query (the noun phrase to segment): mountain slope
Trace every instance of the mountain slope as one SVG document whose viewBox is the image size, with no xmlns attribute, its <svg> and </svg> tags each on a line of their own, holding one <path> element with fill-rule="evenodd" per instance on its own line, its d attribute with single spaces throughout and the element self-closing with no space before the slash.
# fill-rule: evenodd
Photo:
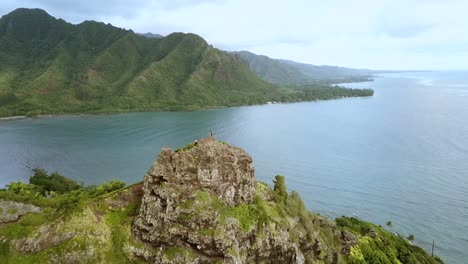
<svg viewBox="0 0 468 264">
<path fill-rule="evenodd" d="M 373 71 L 368 70 L 354 69 L 335 66 L 318 66 L 309 64 L 299 63 L 293 61 L 277 59 L 273 59 L 263 55 L 259 55 L 246 51 L 232 52 L 241 57 L 248 62 L 251 69 L 260 77 L 264 80 L 272 83 L 281 84 L 290 84 L 297 85 L 338 82 L 346 80 L 354 80 L 358 81 L 368 77 Z"/>
<path fill-rule="evenodd" d="M 0 18 L 0 116 L 29 115 L 64 113 L 140 111 L 157 110 L 191 110 L 229 106 L 258 104 L 274 101 L 288 102 L 372 95 L 370 90 L 347 90 L 328 87 L 319 87 L 319 92 L 308 89 L 287 89 L 267 82 L 259 78 L 240 57 L 214 48 L 203 39 L 195 34 L 174 33 L 161 38 L 149 38 L 111 25 L 93 21 L 87 21 L 74 25 L 53 17 L 39 9 L 23 9 L 16 10 Z"/>
<path fill-rule="evenodd" d="M 42 10 L 36 9 L 19 9 L 0 18 L 0 115 L 5 115 L 64 112 L 128 110 L 149 110 L 194 109 L 220 106 L 261 103 L 272 100 L 282 93 L 278 88 L 259 79 L 245 64 L 242 60 L 210 46 L 199 36 L 192 34 L 175 33 L 163 38 L 148 38 L 136 35 L 132 32 L 94 21 L 86 21 L 76 26 L 52 17 Z"/>
<path fill-rule="evenodd" d="M 273 83 L 289 84 L 300 83 L 307 83 L 310 79 L 293 66 L 285 63 L 279 60 L 272 59 L 266 56 L 262 55 L 257 55 L 253 53 L 246 51 L 242 51 L 233 53 L 238 55 L 247 61 L 251 70 L 257 73 L 257 75 L 266 81 Z"/>
</svg>

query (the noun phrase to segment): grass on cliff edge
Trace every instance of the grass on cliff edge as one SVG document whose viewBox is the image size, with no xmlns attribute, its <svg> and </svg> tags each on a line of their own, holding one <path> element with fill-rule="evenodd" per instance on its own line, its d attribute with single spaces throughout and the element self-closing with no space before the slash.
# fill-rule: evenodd
<svg viewBox="0 0 468 264">
<path fill-rule="evenodd" d="M 113 180 L 109 182 L 105 182 L 98 186 L 91 185 L 89 186 L 84 186 L 55 172 L 49 174 L 43 169 L 37 168 L 33 170 L 33 174 L 30 178 L 30 183 L 28 184 L 21 182 L 13 182 L 7 185 L 5 189 L 0 189 L 0 199 L 8 200 L 32 204 L 44 208 L 52 208 L 64 211 L 63 210 L 76 208 L 80 204 L 85 204 L 91 199 L 114 191 L 125 187 L 125 183 L 120 181 Z"/>
<path fill-rule="evenodd" d="M 358 243 L 351 248 L 351 254 L 347 257 L 348 263 L 389 263 L 387 264 L 396 263 L 424 263 L 435 264 L 444 263 L 442 259 L 437 256 L 431 257 L 424 249 L 412 244 L 407 240 L 400 236 L 392 233 L 379 226 L 363 221 L 353 217 L 347 217 L 343 216 L 335 220 L 339 229 L 354 233 L 358 239 Z M 371 229 L 378 235 L 374 238 L 368 234 Z"/>
<path fill-rule="evenodd" d="M 145 248 L 142 244 L 132 239 L 131 228 L 133 219 L 137 214 L 141 199 L 141 183 L 124 188 L 125 183 L 114 181 L 96 186 L 82 186 L 69 179 L 59 177 L 57 173 L 49 174 L 42 170 L 35 170 L 35 174 L 31 178 L 34 183 L 34 177 L 39 176 L 43 180 L 41 185 L 27 184 L 19 182 L 9 184 L 6 189 L 0 190 L 0 199 L 34 204 L 42 209 L 41 213 L 23 215 L 18 221 L 0 224 L 0 263 L 50 263 L 52 259 L 59 263 L 66 263 L 76 259 L 86 263 L 129 263 L 128 247 L 140 249 Z M 63 187 L 60 182 L 65 183 L 67 187 L 73 186 L 73 190 L 62 193 L 43 190 L 48 188 Z M 131 259 L 131 263 L 141 263 L 140 259 Z"/>
</svg>

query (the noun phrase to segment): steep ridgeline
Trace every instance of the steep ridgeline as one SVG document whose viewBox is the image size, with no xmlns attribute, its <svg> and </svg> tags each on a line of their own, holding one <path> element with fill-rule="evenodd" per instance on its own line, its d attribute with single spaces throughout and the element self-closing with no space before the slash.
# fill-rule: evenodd
<svg viewBox="0 0 468 264">
<path fill-rule="evenodd" d="M 295 62 L 293 61 L 277 59 L 273 59 L 263 55 L 259 55 L 246 51 L 233 52 L 233 53 L 243 58 L 249 65 L 252 70 L 260 77 L 264 80 L 275 84 L 292 85 L 321 84 L 327 84 L 345 82 L 355 82 L 367 80 L 371 77 L 370 75 L 378 72 L 374 71 L 361 69 L 356 69 L 334 66 L 320 66 Z"/>
<path fill-rule="evenodd" d="M 371 264 L 378 263 L 433 264 L 444 263 L 437 257 L 431 257 L 422 249 L 378 226 L 353 218 L 343 217 L 333 220 L 308 211 L 297 192 L 287 193 L 283 176 L 276 176 L 273 189 L 263 183 L 256 181 L 251 157 L 243 150 L 218 141 L 210 137 L 175 151 L 165 147 L 144 178 L 144 183 L 124 188 L 117 182 L 79 189 L 61 194 L 55 193 L 44 194 L 44 186 L 54 187 L 51 181 L 35 192 L 40 186 L 21 183 L 11 184 L 8 190 L 0 190 L 0 240 L 0 259 L 6 263 L 194 263 L 350 263 Z M 53 179 L 44 174 L 41 179 Z"/>
<path fill-rule="evenodd" d="M 271 101 L 289 102 L 371 95 L 368 91 L 356 91 L 332 90 L 323 97 L 323 89 L 312 91 L 285 89 L 266 82 L 253 73 L 244 60 L 238 56 L 214 48 L 203 39 L 195 34 L 174 33 L 164 37 L 145 34 L 141 35 L 107 24 L 91 21 L 86 21 L 77 25 L 70 24 L 60 19 L 56 19 L 40 9 L 18 9 L 0 18 L 0 116 L 51 114 L 57 113 L 104 112 L 119 112 L 157 110 L 191 110 L 229 106 L 259 104 Z"/>
<path fill-rule="evenodd" d="M 41 9 L 18 9 L 0 18 L 0 116 L 48 113 L 95 111 L 177 110 L 188 110 L 224 106 L 265 103 L 274 100 L 280 95 L 285 95 L 277 88 L 259 79 L 245 64 L 241 59 L 207 45 L 205 40 L 194 34 L 173 33 L 165 37 L 149 38 L 135 34 L 131 31 L 92 21 L 86 21 L 77 25 L 70 24 L 60 19 L 56 19 Z"/>
</svg>

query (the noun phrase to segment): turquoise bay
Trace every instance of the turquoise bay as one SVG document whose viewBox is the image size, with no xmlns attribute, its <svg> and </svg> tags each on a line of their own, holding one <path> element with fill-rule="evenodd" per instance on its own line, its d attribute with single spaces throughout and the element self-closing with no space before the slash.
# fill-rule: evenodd
<svg viewBox="0 0 468 264">
<path fill-rule="evenodd" d="M 372 88 L 376 91 L 373 97 L 291 104 L 281 104 L 232 108 L 195 112 L 166 112 L 111 115 L 62 116 L 46 118 L 0 121 L 0 186 L 18 180 L 28 181 L 31 167 L 42 167 L 51 171 L 55 171 L 88 184 L 99 183 L 106 180 L 119 179 L 130 183 L 141 181 L 143 176 L 163 146 L 178 148 L 198 138 L 206 137 L 211 129 L 218 139 L 246 149 L 253 157 L 257 179 L 270 183 L 276 174 L 285 174 L 288 187 L 299 192 L 310 209 L 329 216 L 352 215 L 383 225 L 390 220 L 394 226 L 388 229 L 406 235 L 415 234 L 415 243 L 429 249 L 434 239 L 436 244 L 436 254 L 440 255 L 449 263 L 466 263 L 468 256 L 468 75 L 464 72 L 426 72 L 421 73 L 387 74 L 370 83 L 347 84 L 357 88 Z"/>
</svg>

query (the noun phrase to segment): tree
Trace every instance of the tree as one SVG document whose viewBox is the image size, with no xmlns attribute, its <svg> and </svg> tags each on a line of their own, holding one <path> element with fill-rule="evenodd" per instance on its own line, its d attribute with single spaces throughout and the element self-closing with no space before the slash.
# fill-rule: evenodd
<svg viewBox="0 0 468 264">
<path fill-rule="evenodd" d="M 59 193 L 64 193 L 68 192 L 82 188 L 76 181 L 67 178 L 57 172 L 55 172 L 49 175 L 44 169 L 36 168 L 33 169 L 34 175 L 29 179 L 30 183 L 38 186 L 43 194 L 46 192 L 51 192 L 51 191 Z"/>
<path fill-rule="evenodd" d="M 283 202 L 283 203 L 287 200 L 288 196 L 287 190 L 286 189 L 285 180 L 284 176 L 280 175 L 276 175 L 278 176 L 275 176 L 274 185 L 274 190 L 277 202 Z"/>
</svg>

